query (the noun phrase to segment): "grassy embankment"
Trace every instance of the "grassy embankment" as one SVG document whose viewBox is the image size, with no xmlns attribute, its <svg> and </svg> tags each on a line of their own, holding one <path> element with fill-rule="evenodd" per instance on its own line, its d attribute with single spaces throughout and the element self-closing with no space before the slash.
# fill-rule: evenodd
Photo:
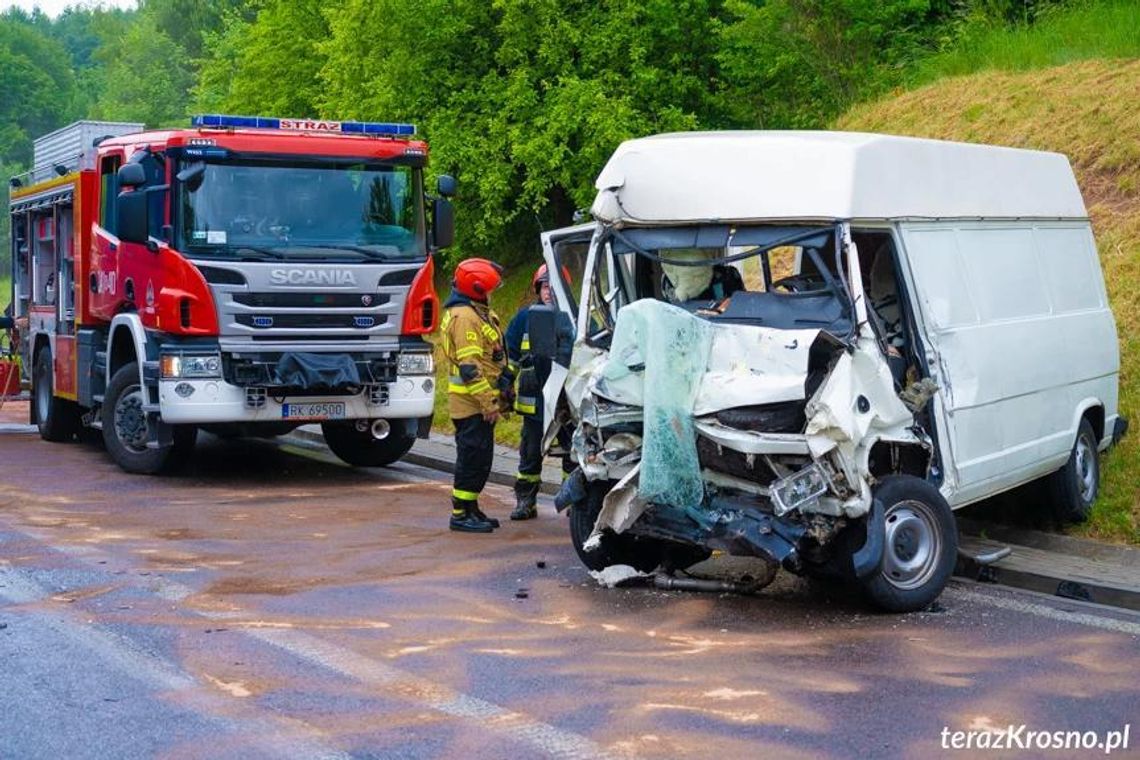
<svg viewBox="0 0 1140 760">
<path fill-rule="evenodd" d="M 1140 424 L 1140 145 L 1140 109 L 1136 108 L 1140 85 L 1140 60 L 1092 60 L 1019 73 L 990 71 L 939 80 L 927 86 L 852 110 L 838 121 L 836 128 L 986 143 L 1063 152 L 1070 158 L 1092 219 L 1110 299 L 1117 323 L 1121 355 L 1120 409 L 1135 425 Z M 1140 437 L 1136 429 L 1103 459 L 1103 490 L 1090 521 L 1073 532 L 1095 538 L 1140 543 Z M 1040 40 L 1027 38 L 1027 60 L 1034 60 L 1063 39 L 1047 27 Z M 1114 23 L 1132 22 L 1132 37 L 1140 37 L 1140 5 L 1119 13 Z M 1013 62 L 1016 39 L 1003 46 L 996 37 L 985 47 Z M 956 59 L 948 57 L 946 66 L 957 67 Z"/>
</svg>

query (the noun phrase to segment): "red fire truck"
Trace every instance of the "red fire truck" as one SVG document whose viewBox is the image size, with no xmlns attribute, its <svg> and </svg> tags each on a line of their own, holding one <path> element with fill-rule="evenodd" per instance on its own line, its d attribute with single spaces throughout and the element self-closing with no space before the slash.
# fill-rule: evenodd
<svg viewBox="0 0 1140 760">
<path fill-rule="evenodd" d="M 211 115 L 194 117 L 189 129 L 141 131 L 141 125 L 80 121 L 35 141 L 34 170 L 11 180 L 12 315 L 19 331 L 21 359 L 32 389 L 31 421 L 47 441 L 70 440 L 84 428 L 101 429 L 108 453 L 125 471 L 156 473 L 188 456 L 200 428 L 223 436 L 278 435 L 306 422 L 320 422 L 329 447 L 348 464 L 380 467 L 401 458 L 430 425 L 434 393 L 433 358 L 425 336 L 435 330 L 439 308 L 433 285 L 433 252 L 452 243 L 454 179 L 439 176 L 435 198 L 424 193 L 427 147 L 411 125 Z"/>
</svg>

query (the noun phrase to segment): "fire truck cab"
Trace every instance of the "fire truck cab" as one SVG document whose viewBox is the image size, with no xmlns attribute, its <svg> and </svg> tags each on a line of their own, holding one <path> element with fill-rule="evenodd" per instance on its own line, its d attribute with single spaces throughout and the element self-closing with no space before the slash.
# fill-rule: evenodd
<svg viewBox="0 0 1140 760">
<path fill-rule="evenodd" d="M 383 466 L 398 460 L 430 426 L 435 384 L 431 345 L 424 339 L 437 325 L 439 307 L 433 284 L 433 252 L 450 244 L 454 235 L 453 178 L 440 175 L 433 198 L 424 191 L 427 149 L 412 125 L 198 115 L 187 129 L 143 131 L 140 124 L 79 122 L 35 141 L 34 170 L 11 180 L 12 303 L 23 366 L 32 390 L 31 419 L 46 440 L 69 440 L 85 428 L 100 429 L 109 455 L 127 472 L 156 473 L 186 458 L 200 428 L 224 436 L 282 434 L 302 424 L 319 421 L 331 450 L 356 466 Z"/>
</svg>

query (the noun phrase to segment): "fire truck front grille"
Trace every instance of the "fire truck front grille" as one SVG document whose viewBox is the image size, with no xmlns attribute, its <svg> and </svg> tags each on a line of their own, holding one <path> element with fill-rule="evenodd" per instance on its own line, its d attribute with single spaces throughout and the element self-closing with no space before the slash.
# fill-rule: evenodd
<svg viewBox="0 0 1140 760">
<path fill-rule="evenodd" d="M 387 304 L 391 298 L 388 294 L 330 293 L 294 293 L 290 292 L 274 293 L 257 292 L 259 293 L 234 293 L 232 297 L 234 303 L 246 306 L 261 308 L 314 309 L 321 308 L 345 308 L 358 309 Z"/>
<path fill-rule="evenodd" d="M 277 313 L 264 315 L 252 314 L 237 315 L 235 320 L 238 324 L 260 330 L 274 328 L 300 329 L 317 328 L 367 329 L 383 324 L 388 320 L 385 314 L 303 314 L 293 313 L 281 314 Z"/>
<path fill-rule="evenodd" d="M 217 310 L 220 342 L 224 351 L 242 351 L 244 346 L 256 351 L 258 345 L 272 344 L 286 350 L 331 350 L 334 344 L 341 343 L 347 351 L 358 345 L 366 342 L 381 352 L 397 345 L 405 306 L 407 286 L 389 283 L 391 273 L 411 268 L 406 264 L 348 265 L 311 262 L 293 263 L 232 262 L 218 263 L 211 261 L 200 264 L 211 270 L 210 282 Z M 297 273 L 327 275 L 326 279 L 345 285 L 315 284 L 311 286 L 298 285 Z"/>
</svg>

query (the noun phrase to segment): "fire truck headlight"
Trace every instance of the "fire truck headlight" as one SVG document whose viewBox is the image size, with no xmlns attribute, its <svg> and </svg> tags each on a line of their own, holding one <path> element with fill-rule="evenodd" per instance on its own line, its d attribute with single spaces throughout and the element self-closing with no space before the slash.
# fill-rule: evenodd
<svg viewBox="0 0 1140 760">
<path fill-rule="evenodd" d="M 427 352 L 419 352 L 415 353 L 401 353 L 398 360 L 397 371 L 399 375 L 431 375 L 434 370 L 434 366 L 432 354 Z"/>
<path fill-rule="evenodd" d="M 219 354 L 190 356 L 178 355 L 163 355 L 160 360 L 161 374 L 163 378 L 216 378 L 221 376 L 221 359 Z"/>
</svg>

